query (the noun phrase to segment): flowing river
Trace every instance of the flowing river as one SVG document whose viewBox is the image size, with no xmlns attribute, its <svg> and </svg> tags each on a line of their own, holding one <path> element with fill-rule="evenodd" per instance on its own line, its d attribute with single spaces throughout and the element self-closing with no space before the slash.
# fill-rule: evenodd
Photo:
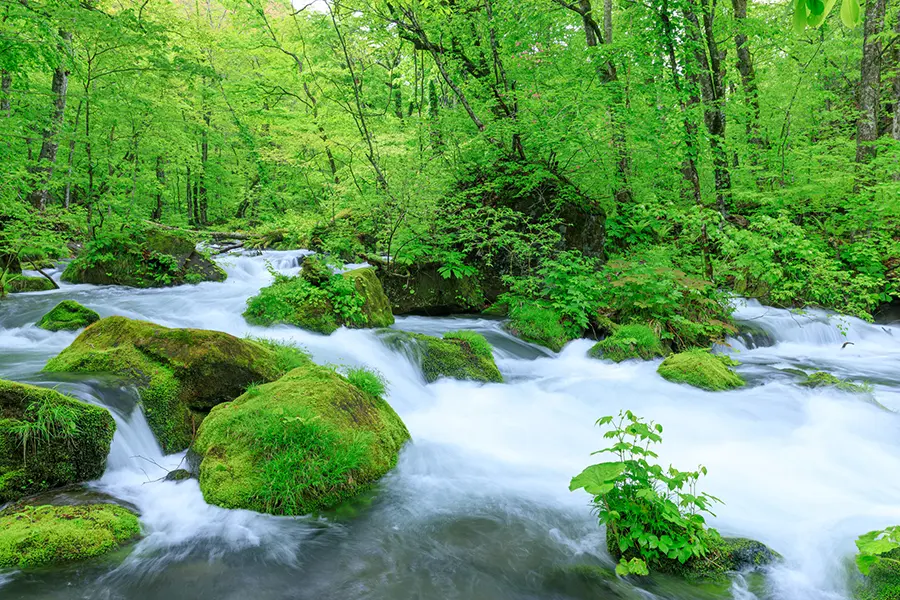
<svg viewBox="0 0 900 600">
<path fill-rule="evenodd" d="M 900 521 L 900 419 L 892 410 L 900 410 L 900 326 L 869 324 L 813 311 L 802 315 L 742 302 L 734 316 L 757 331 L 729 343 L 750 386 L 737 392 L 711 393 L 667 382 L 654 373 L 659 361 L 614 363 L 587 358 L 588 340 L 573 341 L 558 355 L 508 336 L 497 319 L 398 317 L 395 328 L 433 334 L 461 328 L 477 330 L 489 339 L 507 383 L 486 385 L 445 379 L 429 385 L 405 356 L 387 349 L 371 331 L 342 329 L 327 338 L 290 327 L 250 328 L 241 316 L 246 300 L 271 281 L 265 262 L 286 273 L 297 273 L 297 252 L 267 252 L 262 256 L 231 256 L 221 261 L 230 276 L 226 282 L 153 290 L 63 284 L 61 290 L 12 296 L 0 304 L 0 378 L 53 386 L 111 410 L 118 426 L 104 477 L 88 486 L 93 493 L 105 493 L 139 511 L 146 536 L 136 545 L 98 561 L 28 572 L 0 572 L 1 600 L 37 599 L 164 600 L 389 600 L 422 599 L 497 600 L 659 598 L 702 598 L 701 591 L 690 588 L 613 584 L 602 594 L 582 595 L 552 586 L 546 576 L 557 565 L 612 564 L 585 492 L 568 492 L 569 479 L 595 460 L 589 454 L 605 445 L 595 419 L 628 408 L 665 426 L 661 462 L 682 468 L 709 467 L 701 488 L 724 500 L 711 522 L 721 533 L 762 540 L 784 557 L 754 585 L 738 575 L 729 593 L 736 599 L 783 600 L 849 599 L 856 536 Z M 174 327 L 193 327 L 290 340 L 306 348 L 317 362 L 375 367 L 389 380 L 388 400 L 407 425 L 414 440 L 402 452 L 399 465 L 355 512 L 316 518 L 279 518 L 206 505 L 195 480 L 177 483 L 160 479 L 183 462 L 183 454 L 163 456 L 146 424 L 133 391 L 88 378 L 55 378 L 39 374 L 45 362 L 75 340 L 75 333 L 43 331 L 32 324 L 59 301 L 70 297 L 106 316 L 123 315 Z M 826 370 L 840 377 L 871 383 L 870 395 L 800 387 L 789 369 Z"/>
</svg>

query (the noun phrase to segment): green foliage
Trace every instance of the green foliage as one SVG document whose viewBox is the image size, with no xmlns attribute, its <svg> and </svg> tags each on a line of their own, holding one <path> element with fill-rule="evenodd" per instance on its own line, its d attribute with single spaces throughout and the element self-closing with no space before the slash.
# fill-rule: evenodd
<svg viewBox="0 0 900 600">
<path fill-rule="evenodd" d="M 629 359 L 639 358 L 645 360 L 663 356 L 664 350 L 656 334 L 647 325 L 631 324 L 617 327 L 612 334 L 596 344 L 589 351 L 589 355 L 595 358 L 604 358 L 619 362 Z"/>
<path fill-rule="evenodd" d="M 562 323 L 561 315 L 552 308 L 545 304 L 521 299 L 512 299 L 507 297 L 505 301 L 509 308 L 508 314 L 509 320 L 507 326 L 511 333 L 523 339 L 546 347 L 557 352 L 561 350 L 565 344 L 573 338 L 567 329 Z"/>
<path fill-rule="evenodd" d="M 0 516 L 0 568 L 16 568 L 23 569 L 82 560 L 105 554 L 134 539 L 140 535 L 141 529 L 137 516 L 125 508 L 110 504 L 71 506 L 25 506 Z"/>
<path fill-rule="evenodd" d="M 472 353 L 477 356 L 484 359 L 493 360 L 493 348 L 483 335 L 471 330 L 458 330 L 444 333 L 442 337 L 446 340 L 457 340 L 465 344 Z"/>
<path fill-rule="evenodd" d="M 380 398 L 383 397 L 387 389 L 387 383 L 384 377 L 380 372 L 370 369 L 362 367 L 348 369 L 346 376 L 347 380 L 353 385 L 362 391 L 372 396 Z"/>
<path fill-rule="evenodd" d="M 254 387 L 232 402 L 216 406 L 201 425 L 195 448 L 203 457 L 200 469 L 200 485 L 206 501 L 228 508 L 239 508 L 284 515 L 302 515 L 334 506 L 365 491 L 397 463 L 398 452 L 410 435 L 397 415 L 383 399 L 359 389 L 333 370 L 310 363 L 294 370 L 275 382 Z"/>
<path fill-rule="evenodd" d="M 92 310 L 87 308 L 76 302 L 71 300 L 64 300 L 58 304 L 38 321 L 37 326 L 50 331 L 71 330 L 76 330 L 87 326 L 99 320 L 100 318 L 99 314 Z"/>
<path fill-rule="evenodd" d="M 677 383 L 683 383 L 709 391 L 723 391 L 741 387 L 745 385 L 744 380 L 729 368 L 735 364 L 728 356 L 715 355 L 704 349 L 694 349 L 669 356 L 659 365 L 657 372 L 667 380 Z"/>
<path fill-rule="evenodd" d="M 893 526 L 885 529 L 870 532 L 859 537 L 856 542 L 858 550 L 856 557 L 857 566 L 864 577 L 858 584 L 854 596 L 860 600 L 895 600 L 900 597 L 900 528 Z"/>
<path fill-rule="evenodd" d="M 889 555 L 900 548 L 900 527 L 893 526 L 882 530 L 871 531 L 859 537 L 856 541 L 858 552 L 856 559 L 856 563 L 862 575 L 869 575 L 873 566 L 883 561 L 891 561 L 900 563 L 896 558 Z"/>
<path fill-rule="evenodd" d="M 612 441 L 612 445 L 597 452 L 613 454 L 617 460 L 589 466 L 571 481 L 570 490 L 583 489 L 594 497 L 594 505 L 601 524 L 607 526 L 607 542 L 611 553 L 620 559 L 616 571 L 621 575 L 647 575 L 649 571 L 678 572 L 678 565 L 705 560 L 711 552 L 715 552 L 720 538 L 715 530 L 707 528 L 703 514 L 712 514 L 710 508 L 719 499 L 697 490 L 697 481 L 707 470 L 701 466 L 695 471 L 680 471 L 670 466 L 667 470 L 655 463 L 657 455 L 650 447 L 662 441 L 662 425 L 648 422 L 626 410 L 615 417 L 609 416 L 597 420 L 599 426 L 612 425 L 603 437 Z"/>
</svg>

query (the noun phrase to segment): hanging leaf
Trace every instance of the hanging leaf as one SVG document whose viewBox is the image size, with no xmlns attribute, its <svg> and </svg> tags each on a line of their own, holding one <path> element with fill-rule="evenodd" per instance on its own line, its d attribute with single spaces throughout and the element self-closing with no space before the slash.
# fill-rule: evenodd
<svg viewBox="0 0 900 600">
<path fill-rule="evenodd" d="M 852 28 L 856 27 L 860 22 L 861 9 L 858 0 L 843 0 L 841 11 L 841 19 L 845 26 Z"/>
<path fill-rule="evenodd" d="M 810 27 L 816 28 L 822 25 L 836 3 L 836 0 L 826 0 L 824 3 L 824 7 L 822 13 L 817 15 L 810 14 L 807 20 L 807 25 Z"/>
<path fill-rule="evenodd" d="M 795 8 L 793 18 L 793 22 L 794 28 L 797 33 L 803 33 L 807 24 L 807 11 L 806 0 L 795 0 Z"/>
<path fill-rule="evenodd" d="M 570 491 L 574 491 L 582 488 L 589 493 L 595 496 L 606 494 L 613 489 L 615 480 L 624 472 L 626 467 L 624 463 L 618 462 L 607 462 L 589 466 L 580 474 L 572 479 L 570 485 Z"/>
<path fill-rule="evenodd" d="M 809 10 L 811 16 L 819 16 L 824 14 L 825 6 L 824 2 L 821 0 L 807 0 L 807 7 Z"/>
</svg>

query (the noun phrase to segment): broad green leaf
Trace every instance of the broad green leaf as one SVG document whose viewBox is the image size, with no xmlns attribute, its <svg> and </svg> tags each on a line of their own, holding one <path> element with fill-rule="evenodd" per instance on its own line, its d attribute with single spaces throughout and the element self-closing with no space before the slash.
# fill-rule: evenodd
<svg viewBox="0 0 900 600">
<path fill-rule="evenodd" d="M 803 33 L 807 25 L 807 9 L 805 0 L 795 0 L 793 19 L 794 30 L 798 33 Z"/>
<path fill-rule="evenodd" d="M 582 488 L 587 492 L 595 496 L 603 495 L 609 492 L 614 486 L 613 482 L 625 471 L 625 464 L 620 462 L 607 462 L 592 465 L 583 470 L 582 473 L 572 479 L 570 483 L 570 491 L 574 491 Z"/>
<path fill-rule="evenodd" d="M 845 26 L 852 28 L 856 27 L 860 22 L 861 9 L 858 0 L 843 0 L 841 10 L 841 19 Z"/>
<path fill-rule="evenodd" d="M 824 9 L 821 14 L 815 15 L 810 15 L 807 20 L 807 25 L 814 28 L 819 27 L 831 12 L 837 0 L 825 0 L 824 5 Z"/>
</svg>

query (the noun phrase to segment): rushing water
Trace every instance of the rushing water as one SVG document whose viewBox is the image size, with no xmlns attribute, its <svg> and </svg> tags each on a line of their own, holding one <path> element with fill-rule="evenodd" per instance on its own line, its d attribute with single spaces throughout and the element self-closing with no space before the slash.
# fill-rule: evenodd
<svg viewBox="0 0 900 600">
<path fill-rule="evenodd" d="M 752 592 L 738 576 L 731 591 L 734 599 L 811 600 L 848 598 L 853 541 L 859 533 L 900 522 L 900 441 L 898 416 L 887 409 L 900 409 L 900 327 L 834 319 L 819 311 L 800 315 L 747 302 L 740 305 L 735 316 L 757 330 L 753 338 L 736 339 L 726 348 L 744 363 L 739 369 L 752 384 L 744 390 L 714 394 L 666 382 L 655 374 L 656 362 L 614 364 L 587 358 L 588 340 L 573 341 L 558 355 L 508 336 L 495 319 L 400 317 L 395 327 L 432 334 L 463 327 L 480 331 L 491 341 L 507 384 L 479 384 L 445 379 L 428 385 L 407 358 L 386 348 L 371 331 L 341 329 L 327 338 L 290 327 L 252 328 L 240 316 L 247 298 L 272 280 L 264 260 L 285 273 L 296 272 L 298 252 L 267 252 L 264 257 L 236 256 L 224 260 L 228 281 L 156 290 L 64 284 L 61 290 L 13 296 L 0 304 L 0 377 L 53 386 L 111 409 L 118 426 L 105 476 L 90 486 L 138 509 L 146 535 L 136 546 L 101 560 L 55 569 L 0 573 L 1 599 L 197 600 L 202 599 L 409 599 L 694 598 L 701 592 L 615 587 L 600 595 L 580 596 L 548 585 L 545 576 L 557 564 L 611 564 L 586 494 L 567 492 L 569 479 L 592 461 L 589 453 L 605 444 L 594 420 L 627 407 L 666 426 L 661 460 L 686 468 L 702 463 L 710 469 L 703 488 L 726 501 L 711 521 L 723 534 L 750 537 L 765 542 L 785 557 Z M 131 390 L 84 378 L 52 379 L 38 373 L 45 362 L 72 342 L 76 334 L 39 330 L 31 324 L 63 298 L 73 298 L 105 315 L 123 315 L 177 327 L 197 327 L 290 340 L 304 346 L 319 363 L 368 365 L 381 371 L 390 383 L 389 400 L 413 434 L 395 470 L 383 480 L 370 502 L 352 514 L 313 518 L 278 518 L 208 506 L 195 481 L 167 482 L 160 478 L 183 462 L 183 455 L 162 456 Z M 795 369 L 824 370 L 874 386 L 871 396 L 797 387 Z"/>
</svg>

